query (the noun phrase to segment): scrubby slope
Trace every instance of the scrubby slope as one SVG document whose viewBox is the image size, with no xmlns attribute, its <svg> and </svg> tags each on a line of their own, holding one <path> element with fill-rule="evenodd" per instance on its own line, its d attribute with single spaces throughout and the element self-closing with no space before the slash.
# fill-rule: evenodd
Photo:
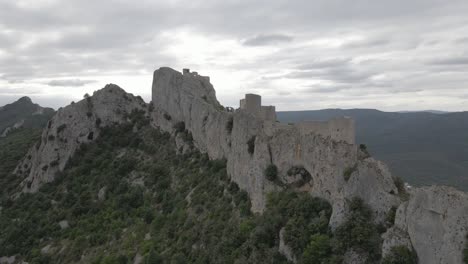
<svg viewBox="0 0 468 264">
<path fill-rule="evenodd" d="M 193 148 L 185 154 L 176 154 L 174 137 L 147 126 L 149 121 L 142 112 L 134 112 L 129 117 L 132 122 L 117 126 L 101 128 L 100 138 L 92 144 L 84 144 L 54 182 L 46 184 L 33 194 L 24 194 L 17 200 L 3 199 L 0 223 L 0 256 L 16 256 L 16 260 L 24 259 L 32 263 L 131 263 L 139 259 L 148 263 L 287 263 L 287 259 L 279 253 L 280 230 L 284 229 L 283 250 L 289 250 L 297 261 L 304 263 L 316 263 L 329 260 L 340 264 L 341 257 L 352 248 L 371 259 L 378 259 L 380 242 L 377 227 L 372 224 L 372 214 L 358 198 L 354 203 L 357 216 L 351 215 L 349 221 L 337 230 L 336 236 L 331 233 L 328 224 L 332 208 L 326 201 L 303 194 L 286 191 L 270 193 L 266 210 L 263 215 L 253 215 L 250 211 L 250 201 L 246 192 L 242 191 L 227 177 L 225 161 L 211 161 Z M 347 234 L 360 235 L 357 240 Z"/>
</svg>

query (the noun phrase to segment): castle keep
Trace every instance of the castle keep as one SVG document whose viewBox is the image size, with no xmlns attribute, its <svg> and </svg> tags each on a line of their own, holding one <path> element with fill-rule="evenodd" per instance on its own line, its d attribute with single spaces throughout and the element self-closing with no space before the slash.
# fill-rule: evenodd
<svg viewBox="0 0 468 264">
<path fill-rule="evenodd" d="M 328 121 L 302 121 L 293 125 L 303 134 L 312 133 L 328 138 L 328 137 L 335 141 L 343 141 L 351 144 L 355 144 L 355 125 L 354 120 L 348 117 L 341 117 L 337 118 L 334 118 Z M 276 122 L 277 120 L 275 106 L 261 106 L 261 96 L 254 94 L 246 94 L 244 99 L 240 99 L 240 110 L 250 114 L 264 121 Z M 278 124 L 280 127 L 282 124 Z"/>
</svg>

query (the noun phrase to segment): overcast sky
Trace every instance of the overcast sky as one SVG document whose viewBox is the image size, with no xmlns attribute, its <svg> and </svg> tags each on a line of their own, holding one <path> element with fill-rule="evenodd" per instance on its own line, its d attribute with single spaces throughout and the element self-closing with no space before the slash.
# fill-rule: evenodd
<svg viewBox="0 0 468 264">
<path fill-rule="evenodd" d="M 186 67 L 210 77 L 222 104 L 237 107 L 239 98 L 250 92 L 262 94 L 264 104 L 273 104 L 280 110 L 299 110 L 329 108 L 375 108 L 388 111 L 435 109 L 453 111 L 468 111 L 468 0 L 456 0 L 283 0 L 254 1 L 226 0 L 103 1 L 93 0 L 0 0 L 0 106 L 25 95 L 44 106 L 59 107 L 101 88 L 107 83 L 115 83 L 130 92 L 142 96 L 146 101 L 150 101 L 152 72 L 159 67 L 168 66 L 180 71 Z"/>
</svg>

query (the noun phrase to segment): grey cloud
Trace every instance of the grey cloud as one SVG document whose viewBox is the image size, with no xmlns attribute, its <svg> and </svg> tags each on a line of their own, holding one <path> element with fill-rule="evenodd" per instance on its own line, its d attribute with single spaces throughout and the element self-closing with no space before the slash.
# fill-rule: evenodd
<svg viewBox="0 0 468 264">
<path fill-rule="evenodd" d="M 52 80 L 47 83 L 47 85 L 54 87 L 58 86 L 63 87 L 80 87 L 88 84 L 98 82 L 95 80 L 90 80 L 72 79 L 64 79 L 62 80 Z"/>
<path fill-rule="evenodd" d="M 309 63 L 298 66 L 298 69 L 304 70 L 313 69 L 323 68 L 338 67 L 342 66 L 349 63 L 352 60 L 348 58 L 334 58 L 330 59 L 327 59 L 315 60 Z"/>
<path fill-rule="evenodd" d="M 291 42 L 293 39 L 293 37 L 287 35 L 277 34 L 271 34 L 269 35 L 258 35 L 254 37 L 247 39 L 243 42 L 244 45 L 249 46 L 260 46 L 273 45 L 287 42 Z"/>
<path fill-rule="evenodd" d="M 430 62 L 431 64 L 438 65 L 468 65 L 468 57 L 461 56 L 459 57 L 454 57 L 439 59 L 434 60 Z"/>
<path fill-rule="evenodd" d="M 265 52 L 248 57 L 239 55 L 225 63 L 222 56 L 230 51 L 219 50 L 217 54 L 207 54 L 196 66 L 201 69 L 210 67 L 224 73 L 252 72 L 246 79 L 239 79 L 239 83 L 248 83 L 246 90 L 261 88 L 264 92 L 276 94 L 285 86 L 273 84 L 283 78 L 293 79 L 306 85 L 312 80 L 323 79 L 331 82 L 330 86 L 315 88 L 315 93 L 321 93 L 325 95 L 358 94 L 365 92 L 375 95 L 397 91 L 414 91 L 424 89 L 429 95 L 440 94 L 441 87 L 467 87 L 468 81 L 463 76 L 468 60 L 453 55 L 452 51 L 468 55 L 464 37 L 457 41 L 446 36 L 466 36 L 468 4 L 465 0 L 454 0 L 448 5 L 441 0 L 387 1 L 383 2 L 363 0 L 344 2 L 340 0 L 240 1 L 194 0 L 188 5 L 180 1 L 96 1 L 90 0 L 50 1 L 30 1 L 28 8 L 20 7 L 16 1 L 0 1 L 0 79 L 15 82 L 27 81 L 36 78 L 51 79 L 90 78 L 94 75 L 118 76 L 150 72 L 160 66 L 179 66 L 192 58 L 166 52 L 174 43 L 163 32 L 170 36 L 172 32 L 182 29 L 215 40 L 242 40 L 243 47 L 257 47 L 259 51 L 264 46 L 278 44 Z M 288 103 L 301 99 L 295 93 L 300 87 L 288 87 L 291 91 Z M 341 45 L 348 38 L 364 39 Z M 440 24 L 451 24 L 450 28 L 441 28 Z M 418 43 L 436 43 L 433 45 L 418 45 Z M 218 94 L 223 94 L 221 82 Z M 382 80 L 374 80 L 379 74 Z M 443 59 L 430 60 L 436 56 Z"/>
</svg>

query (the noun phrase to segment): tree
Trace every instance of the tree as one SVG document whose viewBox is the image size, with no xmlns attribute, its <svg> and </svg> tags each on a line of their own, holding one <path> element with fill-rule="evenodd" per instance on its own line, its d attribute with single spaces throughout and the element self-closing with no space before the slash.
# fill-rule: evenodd
<svg viewBox="0 0 468 264">
<path fill-rule="evenodd" d="M 411 250 L 404 246 L 395 246 L 397 247 L 392 247 L 389 254 L 382 260 L 382 264 L 417 264 L 418 262 L 416 253 L 412 250 Z"/>
<path fill-rule="evenodd" d="M 265 176 L 269 181 L 273 181 L 276 180 L 278 172 L 277 166 L 273 164 L 270 164 L 265 170 Z"/>
<path fill-rule="evenodd" d="M 163 261 L 162 257 L 158 254 L 157 255 L 156 251 L 153 249 L 152 248 L 146 257 L 145 260 L 145 264 L 162 264 L 163 262 Z"/>
<path fill-rule="evenodd" d="M 330 257 L 332 252 L 332 248 L 330 244 L 330 236 L 323 234 L 315 234 L 311 236 L 311 239 L 308 245 L 304 251 L 302 259 L 302 263 L 306 264 L 307 263 L 323 263 Z"/>
</svg>

